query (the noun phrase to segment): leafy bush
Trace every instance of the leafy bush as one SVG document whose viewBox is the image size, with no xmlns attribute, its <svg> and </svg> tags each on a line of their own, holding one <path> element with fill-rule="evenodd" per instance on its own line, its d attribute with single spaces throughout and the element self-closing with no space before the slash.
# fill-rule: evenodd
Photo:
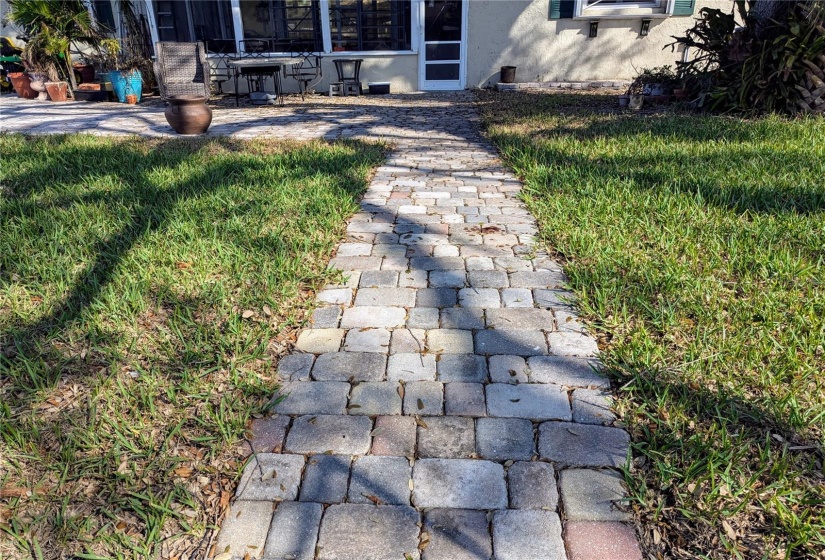
<svg viewBox="0 0 825 560">
<path fill-rule="evenodd" d="M 759 17 L 753 9 L 757 2 L 740 0 L 736 2 L 743 25 L 739 26 L 735 15 L 711 8 L 703 8 L 694 27 L 686 31 L 685 37 L 676 37 L 671 46 L 682 45 L 698 53 L 692 60 L 677 63 L 677 69 L 698 106 L 717 110 L 750 113 L 778 112 L 782 113 L 825 112 L 825 53 L 825 5 L 815 1 L 781 2 L 771 18 Z"/>
</svg>

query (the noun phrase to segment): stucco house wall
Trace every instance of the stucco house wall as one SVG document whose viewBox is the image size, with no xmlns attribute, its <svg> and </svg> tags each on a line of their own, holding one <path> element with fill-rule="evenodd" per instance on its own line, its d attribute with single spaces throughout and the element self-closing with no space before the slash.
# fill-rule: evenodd
<svg viewBox="0 0 825 560">
<path fill-rule="evenodd" d="M 681 34 L 694 24 L 694 17 L 700 9 L 707 6 L 730 10 L 732 6 L 731 0 L 698 0 L 693 16 L 673 16 L 662 19 L 652 19 L 649 34 L 644 37 L 639 35 L 642 15 L 634 15 L 624 19 L 599 19 L 597 38 L 589 38 L 589 19 L 550 19 L 548 0 L 471 0 L 469 12 L 468 33 L 467 87 L 488 87 L 498 82 L 500 66 L 517 65 L 517 82 L 616 80 L 631 79 L 643 68 L 674 64 L 683 54 L 664 46 L 673 41 L 672 36 Z"/>
</svg>

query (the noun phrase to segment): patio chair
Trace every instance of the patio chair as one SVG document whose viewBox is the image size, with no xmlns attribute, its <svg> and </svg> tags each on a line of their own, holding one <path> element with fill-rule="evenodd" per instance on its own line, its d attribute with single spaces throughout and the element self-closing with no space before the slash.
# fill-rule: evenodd
<svg viewBox="0 0 825 560">
<path fill-rule="evenodd" d="M 203 43 L 158 42 L 155 46 L 156 57 L 154 67 L 162 99 L 167 100 L 170 96 L 183 95 L 195 95 L 210 98 L 210 83 L 211 73 Z"/>
<path fill-rule="evenodd" d="M 323 77 L 321 60 L 322 62 L 322 57 L 311 52 L 296 52 L 292 57 L 296 59 L 300 59 L 300 64 L 294 66 L 291 70 L 287 70 L 285 74 L 299 82 L 299 90 L 304 101 L 307 90 L 319 83 Z"/>
</svg>

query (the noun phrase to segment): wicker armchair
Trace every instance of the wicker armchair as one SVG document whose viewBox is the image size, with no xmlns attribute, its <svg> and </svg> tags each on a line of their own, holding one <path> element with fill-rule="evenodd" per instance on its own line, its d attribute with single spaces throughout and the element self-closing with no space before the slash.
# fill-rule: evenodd
<svg viewBox="0 0 825 560">
<path fill-rule="evenodd" d="M 155 45 L 156 58 L 154 64 L 154 68 L 159 86 L 161 97 L 165 100 L 171 96 L 182 95 L 194 95 L 210 97 L 210 88 L 211 74 L 206 55 L 206 51 L 203 43 L 159 42 Z"/>
</svg>

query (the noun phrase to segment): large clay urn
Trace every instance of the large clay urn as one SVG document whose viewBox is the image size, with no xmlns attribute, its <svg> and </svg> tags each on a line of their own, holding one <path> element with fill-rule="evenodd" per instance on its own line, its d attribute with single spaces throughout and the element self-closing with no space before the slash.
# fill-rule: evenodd
<svg viewBox="0 0 825 560">
<path fill-rule="evenodd" d="M 202 134 L 208 130 L 212 120 L 212 111 L 206 104 L 207 98 L 203 96 L 187 95 L 171 96 L 167 99 L 168 105 L 165 111 L 165 116 L 169 124 L 177 133 L 185 135 Z"/>
</svg>

